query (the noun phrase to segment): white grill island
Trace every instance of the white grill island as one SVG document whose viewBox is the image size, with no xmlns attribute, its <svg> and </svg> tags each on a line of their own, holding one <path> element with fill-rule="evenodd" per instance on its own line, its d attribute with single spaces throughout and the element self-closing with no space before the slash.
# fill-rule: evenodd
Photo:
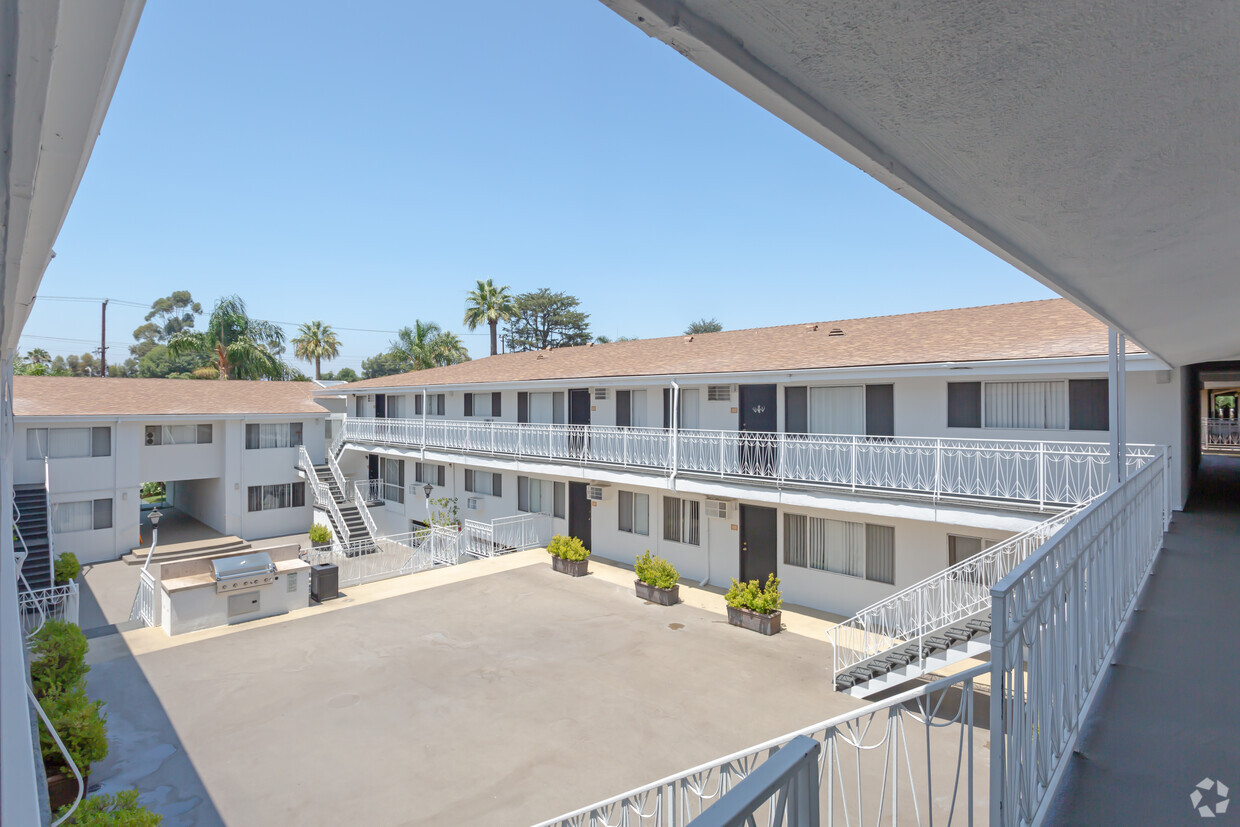
<svg viewBox="0 0 1240 827">
<path fill-rule="evenodd" d="M 159 622 L 167 634 L 174 635 L 276 615 L 308 606 L 310 565 L 299 559 L 299 545 L 288 545 L 259 550 L 245 550 L 212 557 L 202 557 L 164 563 L 159 568 Z"/>
</svg>

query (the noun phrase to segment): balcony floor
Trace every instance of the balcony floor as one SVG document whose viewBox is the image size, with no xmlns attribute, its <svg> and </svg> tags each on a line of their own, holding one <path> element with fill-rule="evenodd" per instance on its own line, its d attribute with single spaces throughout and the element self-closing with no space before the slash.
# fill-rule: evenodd
<svg viewBox="0 0 1240 827">
<path fill-rule="evenodd" d="M 1221 780 L 1235 796 L 1240 794 L 1240 649 L 1237 634 L 1240 620 L 1240 459 L 1205 455 L 1188 508 L 1176 516 L 1105 683 L 1086 722 L 1059 793 L 1048 813 L 1047 824 L 1186 824 L 1202 822 L 1189 799 L 1196 784 L 1206 778 Z M 1204 794 L 1202 805 L 1218 801 L 1212 790 Z"/>
</svg>

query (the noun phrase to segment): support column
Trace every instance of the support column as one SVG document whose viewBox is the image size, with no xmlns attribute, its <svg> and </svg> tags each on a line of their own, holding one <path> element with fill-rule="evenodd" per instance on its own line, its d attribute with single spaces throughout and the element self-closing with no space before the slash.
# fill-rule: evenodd
<svg viewBox="0 0 1240 827">
<path fill-rule="evenodd" d="M 679 384 L 673 379 L 670 384 L 671 389 L 670 396 L 670 414 L 671 436 L 670 454 L 671 460 L 670 479 L 671 487 L 674 491 L 678 464 L 679 394 Z"/>
<path fill-rule="evenodd" d="M 1126 337 L 1115 329 L 1109 329 L 1108 334 L 1108 383 L 1109 405 L 1111 482 L 1112 487 L 1118 486 L 1127 478 L 1126 459 L 1127 455 L 1126 438 Z"/>
</svg>

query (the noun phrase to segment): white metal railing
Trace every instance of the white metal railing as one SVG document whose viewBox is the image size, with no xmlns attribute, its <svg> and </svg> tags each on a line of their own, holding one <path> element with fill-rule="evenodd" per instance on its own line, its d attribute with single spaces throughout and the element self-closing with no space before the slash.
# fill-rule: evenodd
<svg viewBox="0 0 1240 827">
<path fill-rule="evenodd" d="M 312 491 L 315 505 L 321 508 L 326 508 L 331 497 L 329 487 L 319 479 L 305 445 L 300 445 L 298 457 L 299 457 L 298 466 L 305 474 Z"/>
<path fill-rule="evenodd" d="M 1053 795 L 1098 686 L 1158 552 L 1170 521 L 1168 460 L 1165 454 L 1161 461 L 1148 464 L 1079 513 L 1032 556 L 1026 559 L 992 588 L 991 696 L 991 824 L 997 825 L 1031 824 L 1041 818 Z"/>
<path fill-rule="evenodd" d="M 338 457 L 341 449 L 345 440 L 345 436 L 343 427 L 338 427 L 334 433 L 333 438 L 328 454 L 334 457 Z M 345 416 L 342 420 L 337 420 L 338 424 L 343 425 L 343 421 L 349 417 Z"/>
<path fill-rule="evenodd" d="M 974 730 L 976 679 L 989 668 L 984 664 L 732 754 L 543 823 L 536 827 L 601 827 L 608 824 L 635 827 L 684 827 L 798 736 L 806 736 L 819 742 L 819 810 L 823 824 L 969 824 L 986 819 L 985 801 L 975 795 L 975 769 L 985 761 L 983 747 Z M 753 814 L 754 823 L 777 824 L 769 801 Z"/>
<path fill-rule="evenodd" d="M 329 452 L 326 457 L 326 463 L 339 490 L 343 495 L 347 490 L 347 486 L 346 479 L 340 468 L 335 455 Z"/>
<path fill-rule="evenodd" d="M 52 505 L 50 501 L 50 457 L 44 457 L 44 481 L 45 517 L 47 521 L 47 537 L 49 561 L 54 574 L 54 569 L 56 557 L 54 549 L 54 540 L 52 528 Z"/>
<path fill-rule="evenodd" d="M 1240 451 L 1240 420 L 1232 418 L 1202 418 L 1202 448 L 1221 450 L 1233 450 Z"/>
<path fill-rule="evenodd" d="M 79 586 L 75 580 L 68 583 L 18 594 L 18 607 L 24 634 L 31 635 L 41 627 L 46 620 L 64 620 L 76 625 L 79 621 Z"/>
<path fill-rule="evenodd" d="M 835 678 L 862 662 L 925 639 L 937 631 L 990 609 L 990 588 L 1037 550 L 1084 506 L 1078 506 L 1051 518 L 863 609 L 852 617 L 828 630 L 827 637 L 833 648 L 833 674 Z"/>
<path fill-rule="evenodd" d="M 384 444 L 521 458 L 541 459 L 704 476 L 737 477 L 788 484 L 824 485 L 852 490 L 895 491 L 929 497 L 1035 503 L 1044 508 L 1078 505 L 1104 493 L 1110 480 L 1108 444 L 1090 443 L 798 434 L 694 430 L 679 430 L 673 447 L 671 431 L 653 428 L 347 417 L 341 429 L 342 438 L 366 444 Z M 1153 446 L 1129 445 L 1129 467 L 1132 471 L 1156 454 Z"/>
<path fill-rule="evenodd" d="M 491 557 L 501 554 L 545 546 L 550 539 L 551 519 L 550 514 L 534 513 L 525 513 L 496 519 L 489 524 L 465 519 L 460 534 L 462 552 L 480 558 Z"/>
<path fill-rule="evenodd" d="M 154 577 L 145 566 L 139 571 L 139 583 L 131 613 L 131 620 L 139 620 L 146 626 L 155 626 L 156 606 L 156 593 Z"/>
<path fill-rule="evenodd" d="M 309 563 L 332 563 L 338 567 L 340 586 L 346 586 L 386 579 L 425 570 L 437 566 L 456 564 L 459 560 L 457 530 L 434 527 L 413 532 L 336 545 L 330 548 L 308 550 L 302 554 Z"/>
<path fill-rule="evenodd" d="M 377 537 L 379 533 L 374 519 L 366 503 L 378 497 L 375 493 L 377 480 L 371 480 L 363 483 L 354 483 L 352 488 L 353 504 L 357 510 L 371 538 Z M 373 498 L 368 501 L 367 496 Z"/>
</svg>

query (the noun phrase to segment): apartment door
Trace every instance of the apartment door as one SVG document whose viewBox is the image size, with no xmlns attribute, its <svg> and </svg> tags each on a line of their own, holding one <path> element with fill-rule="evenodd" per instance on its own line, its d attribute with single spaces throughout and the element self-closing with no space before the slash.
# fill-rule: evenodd
<svg viewBox="0 0 1240 827">
<path fill-rule="evenodd" d="M 368 480 L 376 480 L 380 478 L 380 456 L 373 454 L 368 454 Z"/>
<path fill-rule="evenodd" d="M 375 399 L 375 418 L 386 418 L 386 394 L 376 394 Z"/>
<path fill-rule="evenodd" d="M 578 456 L 583 455 L 588 448 L 588 428 L 591 417 L 591 399 L 589 389 L 574 389 L 569 391 L 569 425 L 574 427 L 570 427 L 570 448 L 573 454 Z"/>
<path fill-rule="evenodd" d="M 740 572 L 742 581 L 756 580 L 764 584 L 770 574 L 776 573 L 777 559 L 777 509 L 765 507 L 740 504 Z"/>
<path fill-rule="evenodd" d="M 774 476 L 777 468 L 776 441 L 777 422 L 776 385 L 772 384 L 740 385 L 739 390 L 739 429 L 741 433 L 739 449 L 739 472 L 746 475 L 759 476 Z"/>
<path fill-rule="evenodd" d="M 591 548 L 591 533 L 592 503 L 587 497 L 587 484 L 578 482 L 569 482 L 568 520 L 570 536 L 580 539 L 587 549 Z"/>
</svg>

